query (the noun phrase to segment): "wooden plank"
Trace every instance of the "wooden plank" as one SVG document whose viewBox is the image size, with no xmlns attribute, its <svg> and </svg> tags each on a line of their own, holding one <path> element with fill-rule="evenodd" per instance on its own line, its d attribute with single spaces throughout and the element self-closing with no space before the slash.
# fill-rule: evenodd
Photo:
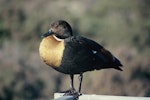
<svg viewBox="0 0 150 100">
<path fill-rule="evenodd" d="M 150 100 L 150 97 L 138 97 L 124 96 L 117 96 L 103 95 L 99 95 L 91 94 L 93 95 L 89 94 L 91 95 L 85 94 L 84 94 L 80 96 L 79 99 L 80 100 Z M 74 100 L 76 99 L 72 96 L 63 96 L 63 93 L 55 93 L 54 96 L 54 100 Z"/>
</svg>

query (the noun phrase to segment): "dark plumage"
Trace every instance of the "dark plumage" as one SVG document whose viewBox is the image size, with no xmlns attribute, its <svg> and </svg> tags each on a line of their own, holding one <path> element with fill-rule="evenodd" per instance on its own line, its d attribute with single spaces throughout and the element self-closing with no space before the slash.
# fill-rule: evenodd
<svg viewBox="0 0 150 100">
<path fill-rule="evenodd" d="M 82 73 L 86 72 L 87 71 L 97 70 L 111 68 L 112 68 L 123 71 L 122 70 L 120 67 L 122 66 L 122 65 L 118 59 L 112 55 L 109 51 L 104 48 L 99 44 L 92 40 L 79 36 L 73 36 L 71 26 L 65 21 L 61 20 L 53 22 L 50 26 L 50 30 L 46 33 L 42 35 L 43 39 L 40 45 L 40 50 L 39 48 L 41 58 L 42 58 L 45 63 L 53 68 L 58 71 L 63 73 L 68 74 L 71 76 L 71 86 L 72 86 L 70 91 L 67 92 L 72 93 L 76 93 L 73 83 L 73 75 L 76 74 L 80 74 L 80 84 L 78 92 L 80 92 L 81 88 L 82 78 Z"/>
</svg>

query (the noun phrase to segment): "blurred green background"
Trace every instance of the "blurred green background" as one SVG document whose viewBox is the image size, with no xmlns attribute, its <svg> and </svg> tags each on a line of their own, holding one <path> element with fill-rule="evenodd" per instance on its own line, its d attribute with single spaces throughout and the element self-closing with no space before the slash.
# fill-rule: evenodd
<svg viewBox="0 0 150 100">
<path fill-rule="evenodd" d="M 124 72 L 120 72 L 113 69 L 89 72 L 85 73 L 83 83 L 82 89 L 83 93 L 90 94 L 116 95 L 131 96 L 150 96 L 150 27 L 150 0 L 81 0 L 13 0 L 0 0 L 0 99 L 3 100 L 38 99 L 45 99 L 52 98 L 54 92 L 56 92 L 69 89 L 70 83 L 69 76 L 57 72 L 43 63 L 39 56 L 38 50 L 41 39 L 40 37 L 41 33 L 44 33 L 48 31 L 50 23 L 55 20 L 62 19 L 67 21 L 72 25 L 73 31 L 75 35 L 81 35 L 96 41 L 112 52 L 115 56 L 119 58 L 124 66 L 123 68 Z M 78 85 L 77 78 L 76 80 L 76 88 Z"/>
</svg>

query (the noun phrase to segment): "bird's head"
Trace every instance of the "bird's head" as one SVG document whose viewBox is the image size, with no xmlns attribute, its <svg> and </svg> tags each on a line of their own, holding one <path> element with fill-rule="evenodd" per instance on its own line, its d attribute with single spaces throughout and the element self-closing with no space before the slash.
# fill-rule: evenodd
<svg viewBox="0 0 150 100">
<path fill-rule="evenodd" d="M 42 35 L 43 39 L 45 37 L 51 36 L 49 35 L 54 35 L 58 38 L 60 39 L 64 39 L 69 37 L 73 35 L 72 32 L 71 26 L 65 21 L 63 20 L 57 20 L 59 21 L 52 22 L 50 25 L 50 29 L 48 30 L 49 31 L 43 34 Z"/>
</svg>

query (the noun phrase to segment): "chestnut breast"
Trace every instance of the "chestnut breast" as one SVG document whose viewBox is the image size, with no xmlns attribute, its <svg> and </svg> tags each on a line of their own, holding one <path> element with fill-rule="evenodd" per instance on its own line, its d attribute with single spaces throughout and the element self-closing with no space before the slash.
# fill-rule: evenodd
<svg viewBox="0 0 150 100">
<path fill-rule="evenodd" d="M 65 49 L 64 44 L 64 40 L 60 41 L 58 41 L 53 37 L 55 36 L 47 36 L 49 37 L 43 38 L 43 39 L 40 45 L 40 46 L 39 50 L 41 59 L 48 65 L 54 67 L 59 67 L 61 64 L 62 59 L 64 50 Z"/>
</svg>

